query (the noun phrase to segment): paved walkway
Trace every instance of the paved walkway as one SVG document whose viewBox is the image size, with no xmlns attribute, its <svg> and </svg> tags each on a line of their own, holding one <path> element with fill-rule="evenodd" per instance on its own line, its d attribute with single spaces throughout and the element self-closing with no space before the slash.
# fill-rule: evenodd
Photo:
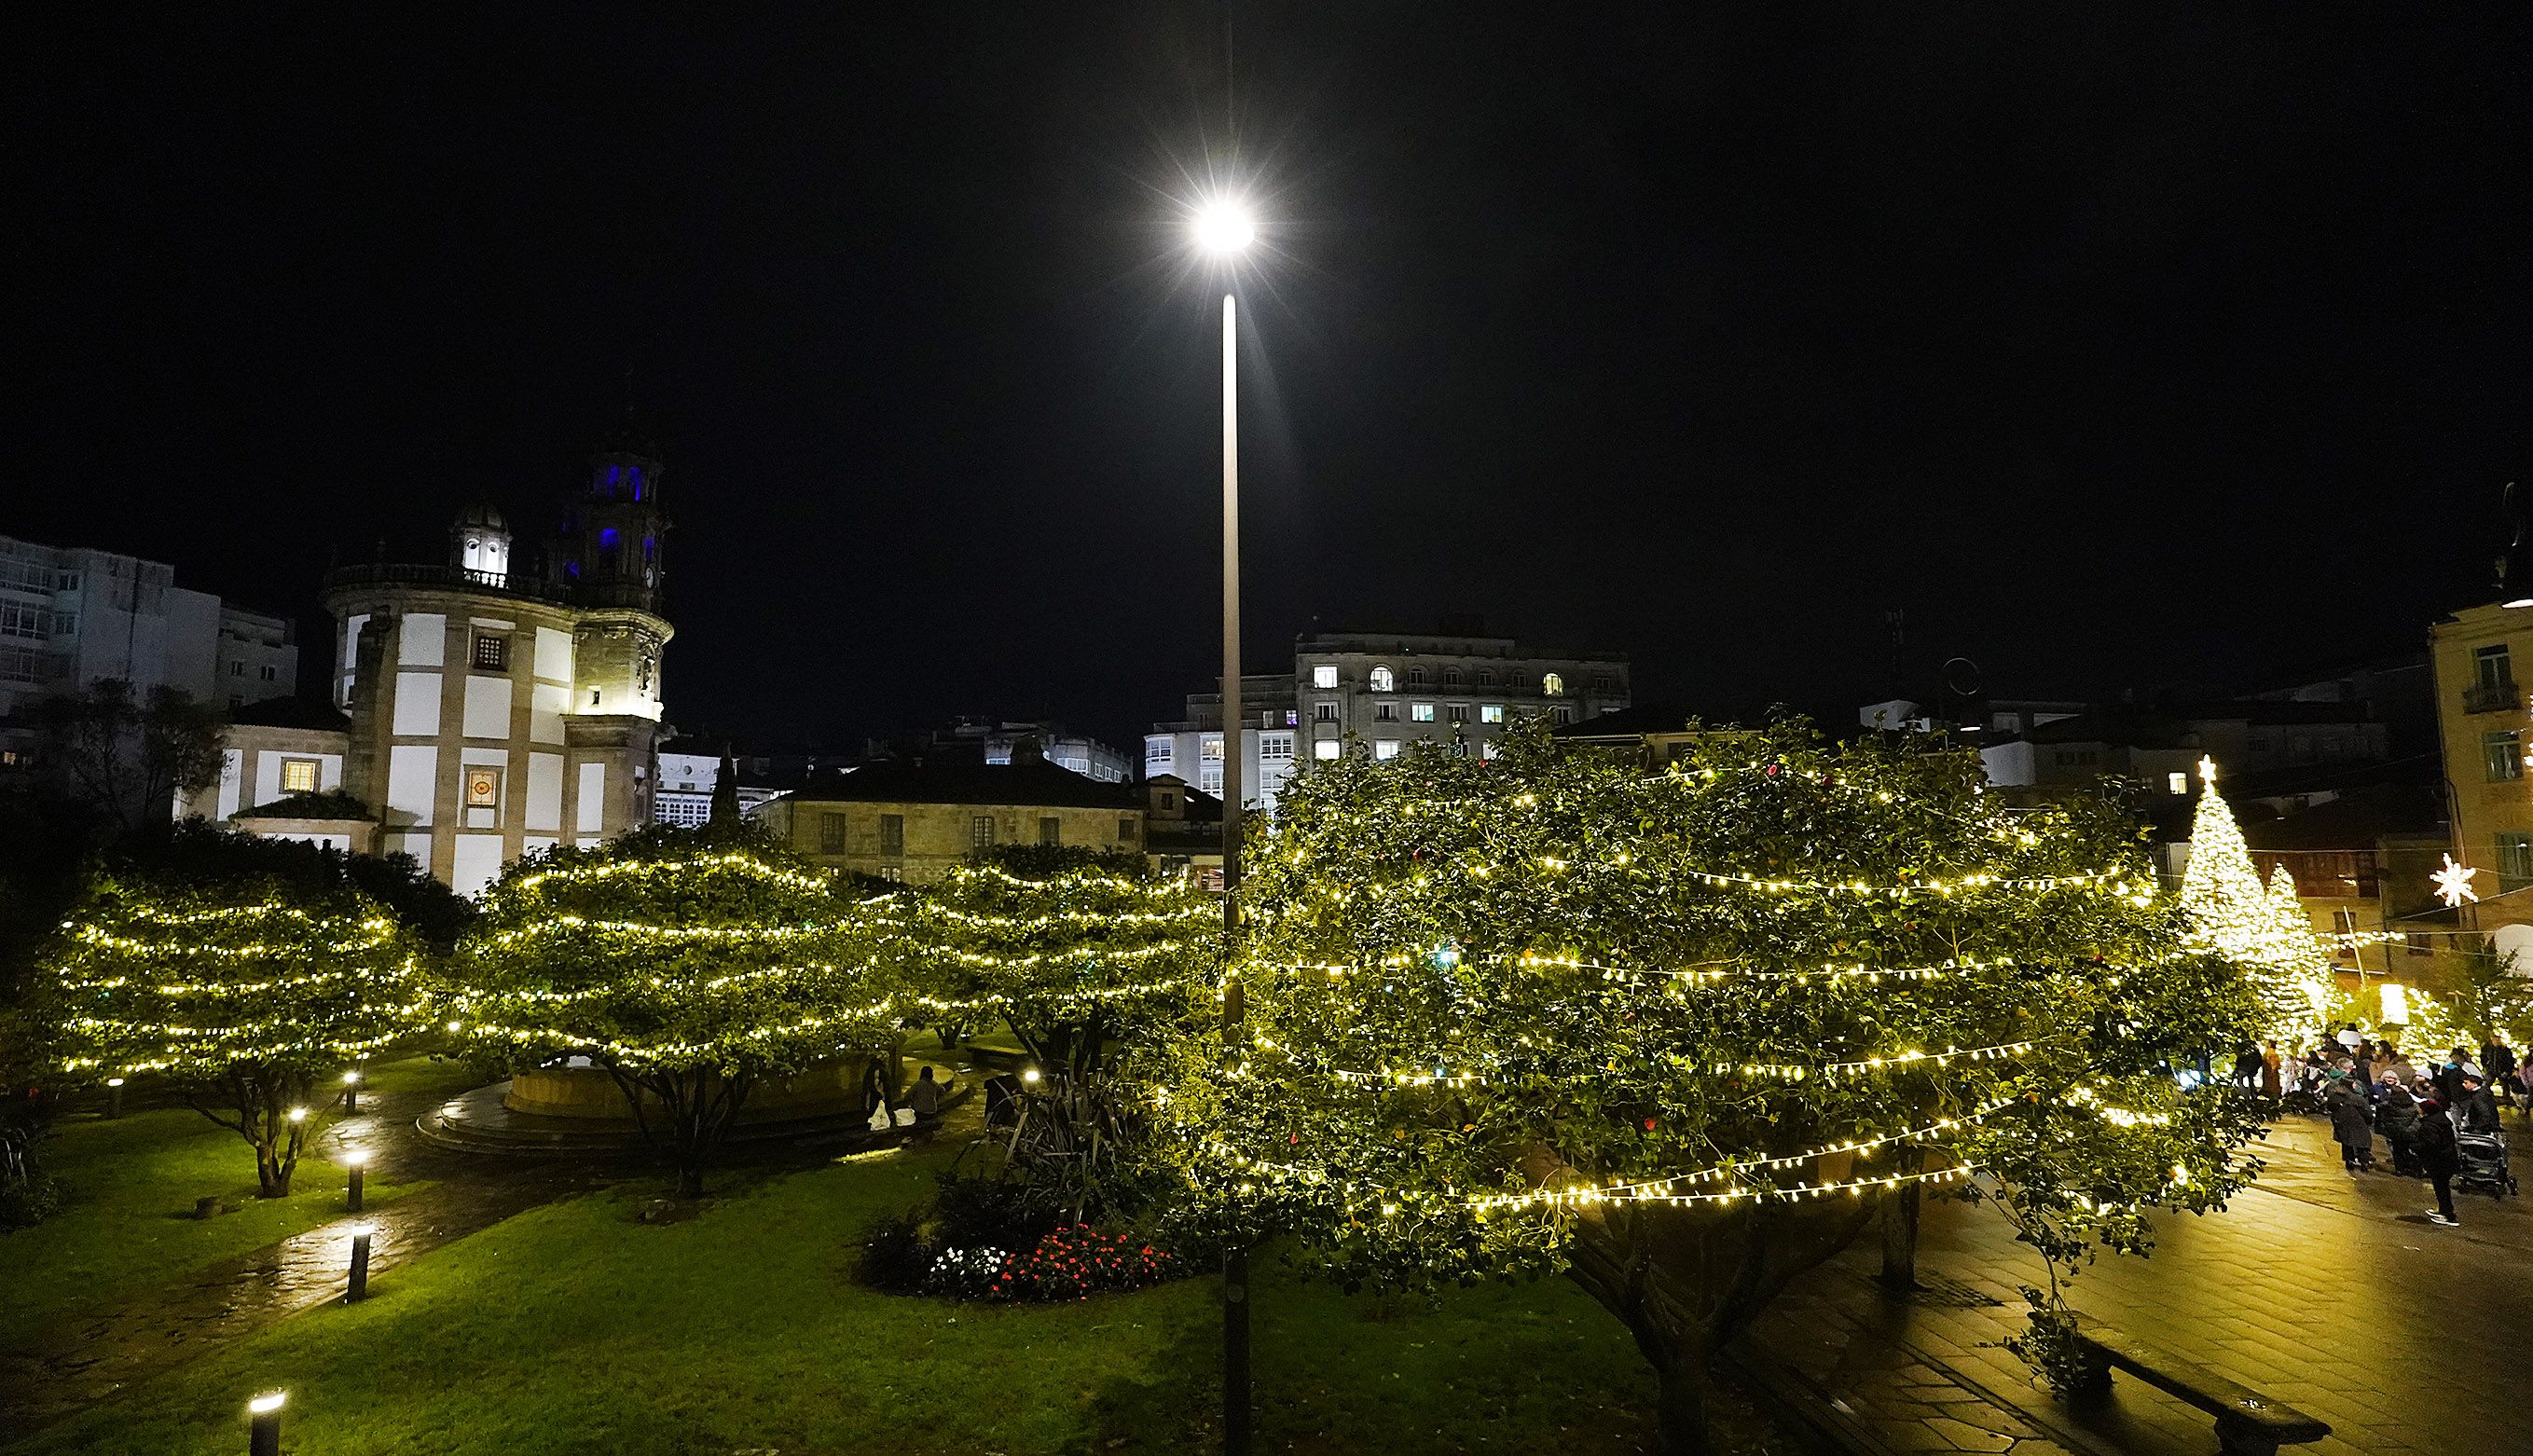
<svg viewBox="0 0 2533 1456">
<path fill-rule="evenodd" d="M 2462 1229 L 2438 1229 L 2421 1212 L 2434 1198 L 2424 1184 L 2384 1174 L 2346 1175 L 2320 1120 L 2289 1117 L 2273 1130 L 2267 1176 L 2221 1214 L 2160 1218 L 2156 1251 L 2147 1259 L 2104 1256 L 2076 1279 L 2070 1301 L 2079 1311 L 2327 1421 L 2333 1436 L 2292 1451 L 2340 1456 L 2506 1456 L 2533 1452 L 2533 1408 L 2516 1399 L 2533 1327 L 2533 1207 L 2520 1198 L 2459 1197 Z M 1919 1270 L 1933 1288 L 1903 1302 L 1871 1283 L 1879 1249 L 1869 1241 L 1800 1282 L 1751 1332 L 1755 1350 L 1863 1427 L 1865 1450 L 2200 1456 L 2215 1449 L 2211 1418 L 2122 1375 L 2108 1403 L 2082 1411 L 2055 1400 L 1999 1342 L 2022 1323 L 2019 1283 L 2037 1281 L 2038 1262 L 1992 1210 L 1937 1201 L 1928 1205 Z M 2533 1138 L 2510 1113 L 2508 1125 L 2518 1162 L 2533 1157 Z"/>
</svg>

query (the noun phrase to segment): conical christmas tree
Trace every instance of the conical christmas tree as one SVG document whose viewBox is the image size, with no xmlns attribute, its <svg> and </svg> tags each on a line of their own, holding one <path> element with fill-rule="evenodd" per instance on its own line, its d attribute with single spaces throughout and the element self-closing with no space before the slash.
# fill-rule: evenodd
<svg viewBox="0 0 2533 1456">
<path fill-rule="evenodd" d="M 2327 1018 L 2334 987 L 2331 958 L 2327 947 L 2314 929 L 2285 865 L 2275 867 L 2267 888 L 2274 921 L 2273 955 L 2285 984 L 2276 984 L 2277 978 L 2259 978 L 2272 1032 L 2290 1032 L 2319 1025 Z"/>
<path fill-rule="evenodd" d="M 2282 888 L 2299 927 L 2290 925 L 2257 871 L 2231 808 L 2214 787 L 2215 770 L 2212 760 L 2203 758 L 2200 771 L 2205 786 L 2197 807 L 2181 893 L 2182 907 L 2198 937 L 2245 969 L 2263 1008 L 2264 1034 L 2289 1035 L 2313 1019 L 2310 1000 L 2297 966 L 2299 937 L 2310 954 L 2320 949 L 2288 881 Z"/>
</svg>

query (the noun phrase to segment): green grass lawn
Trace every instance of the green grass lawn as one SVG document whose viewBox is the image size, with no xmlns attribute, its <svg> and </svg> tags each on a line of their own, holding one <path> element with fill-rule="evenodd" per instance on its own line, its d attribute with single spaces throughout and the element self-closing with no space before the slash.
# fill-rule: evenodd
<svg viewBox="0 0 2533 1456">
<path fill-rule="evenodd" d="M 1177 1453 L 1206 1445 L 1218 1400 L 1217 1295 L 1209 1278 L 1054 1308 L 964 1306 L 873 1294 L 850 1281 L 854 1236 L 877 1214 L 917 1200 L 945 1153 L 868 1161 L 750 1182 L 726 1176 L 710 1208 L 688 1223 L 655 1228 L 632 1218 L 651 1189 L 631 1187 L 534 1209 L 383 1276 L 365 1306 L 322 1308 L 224 1348 L 11 1449 L 11 1456 L 113 1450 L 135 1454 L 240 1449 L 246 1398 L 266 1386 L 289 1389 L 287 1448 L 295 1453 L 602 1451 L 616 1455 L 773 1448 L 786 1452 L 992 1453 Z M 1256 1308 L 1261 1449 L 1281 1452 L 1555 1451 L 1580 1456 L 1649 1449 L 1650 1377 L 1621 1328 L 1562 1282 L 1452 1292 L 1438 1302 L 1354 1298 L 1296 1280 L 1262 1258 Z"/>
<path fill-rule="evenodd" d="M 289 1198 L 257 1198 L 254 1154 L 242 1138 L 186 1108 L 154 1108 L 110 1121 L 88 1117 L 64 1120 L 42 1149 L 46 1167 L 65 1187 L 64 1206 L 34 1228 L 1 1234 L 0 1347 L 24 1342 L 52 1321 L 80 1310 L 108 1308 L 341 1215 L 343 1177 L 337 1165 L 319 1157 L 303 1157 Z M 380 1065 L 375 1076 L 393 1086 L 420 1089 L 465 1083 L 453 1066 L 419 1058 Z M 197 1198 L 214 1194 L 237 1204 L 237 1211 L 204 1222 L 190 1217 Z M 368 1202 L 385 1202 L 412 1188 L 371 1183 L 364 1191 Z"/>
</svg>

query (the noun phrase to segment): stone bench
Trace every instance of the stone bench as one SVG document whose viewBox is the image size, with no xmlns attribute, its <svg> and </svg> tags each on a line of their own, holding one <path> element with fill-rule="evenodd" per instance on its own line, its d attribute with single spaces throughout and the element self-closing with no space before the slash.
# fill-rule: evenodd
<svg viewBox="0 0 2533 1456">
<path fill-rule="evenodd" d="M 2087 1320 L 2077 1331 L 2091 1364 L 2087 1386 L 2095 1391 L 2107 1390 L 2110 1369 L 2121 1369 L 2180 1400 L 2213 1415 L 2222 1456 L 2274 1456 L 2280 1446 L 2317 1441 L 2331 1433 L 2327 1424 L 2209 1370 L 2144 1344 L 2112 1328 Z"/>
</svg>

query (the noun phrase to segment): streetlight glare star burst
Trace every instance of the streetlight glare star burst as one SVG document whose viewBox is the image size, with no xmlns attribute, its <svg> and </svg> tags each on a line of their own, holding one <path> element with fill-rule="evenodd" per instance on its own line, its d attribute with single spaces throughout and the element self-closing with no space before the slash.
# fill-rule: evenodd
<svg viewBox="0 0 2533 1456">
<path fill-rule="evenodd" d="M 1231 198 L 1217 198 L 1200 205 L 1194 217 L 1194 234 L 1199 247 L 1208 254 L 1219 256 L 1237 254 L 1247 249 L 1256 237 L 1255 219 L 1249 207 L 1241 201 Z"/>
</svg>

